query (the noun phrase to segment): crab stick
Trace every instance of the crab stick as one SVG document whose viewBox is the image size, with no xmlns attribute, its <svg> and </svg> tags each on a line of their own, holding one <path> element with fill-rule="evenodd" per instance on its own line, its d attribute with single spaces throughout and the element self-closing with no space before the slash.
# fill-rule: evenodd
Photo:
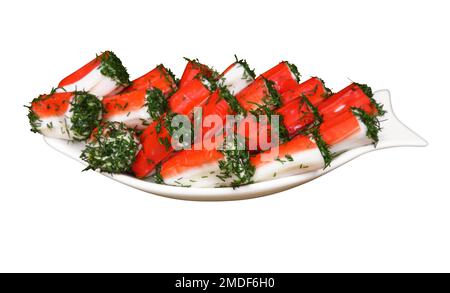
<svg viewBox="0 0 450 293">
<path fill-rule="evenodd" d="M 371 88 L 364 84 L 352 83 L 346 87 L 333 95 L 318 105 L 317 108 L 324 121 L 338 114 L 342 111 L 348 109 L 352 107 L 356 107 L 361 108 L 367 112 L 380 112 L 377 114 L 383 114 L 384 110 L 383 110 L 381 105 L 377 104 L 373 99 L 373 94 Z"/>
<path fill-rule="evenodd" d="M 251 183 L 255 169 L 250 163 L 250 153 L 244 148 L 238 148 L 239 144 L 241 147 L 246 146 L 234 139 L 223 144 L 223 136 L 216 144 L 222 146 L 222 150 L 212 149 L 200 149 L 184 150 L 176 153 L 167 160 L 161 164 L 158 176 L 159 180 L 166 184 L 170 185 L 186 187 L 219 187 L 230 186 L 235 187 Z"/>
<path fill-rule="evenodd" d="M 187 63 L 181 78 L 179 82 L 179 87 L 181 88 L 188 84 L 191 81 L 197 76 L 203 76 L 208 79 L 213 79 L 215 74 L 214 70 L 207 66 L 199 62 L 198 59 L 194 59 L 184 58 L 187 62 Z"/>
<path fill-rule="evenodd" d="M 287 62 L 282 62 L 280 63 L 264 73 L 260 76 L 243 91 L 236 95 L 236 99 L 240 106 L 246 111 L 250 112 L 259 110 L 263 107 L 266 106 L 272 109 L 280 107 L 282 104 L 282 100 L 281 95 L 290 90 L 298 86 L 299 75 L 297 74 L 297 70 L 293 71 L 293 65 Z"/>
<path fill-rule="evenodd" d="M 217 177 L 219 175 L 220 177 L 220 170 L 217 163 L 225 159 L 223 153 L 215 149 L 209 150 L 197 150 L 193 149 L 189 151 L 189 155 L 186 155 L 186 151 L 183 151 L 176 153 L 169 159 L 161 165 L 161 169 L 159 173 L 161 179 L 165 184 L 177 186 L 192 187 L 217 187 L 223 184 L 227 183 Z"/>
<path fill-rule="evenodd" d="M 285 105 L 293 100 L 298 99 L 305 95 L 311 103 L 316 106 L 331 95 L 332 93 L 330 89 L 326 87 L 324 82 L 321 78 L 317 77 L 311 77 L 311 78 L 299 84 L 294 86 L 287 90 L 283 92 L 281 96 L 281 100 L 283 105 Z"/>
<path fill-rule="evenodd" d="M 96 96 L 101 97 L 119 92 L 130 84 L 129 75 L 126 69 L 119 58 L 112 51 L 105 51 L 88 63 L 59 82 L 57 92 L 86 91 Z"/>
<path fill-rule="evenodd" d="M 137 177 L 143 177 L 147 176 L 153 171 L 157 164 L 167 157 L 173 150 L 171 143 L 171 135 L 165 124 L 167 124 L 155 121 L 145 130 L 141 136 L 142 149 L 138 154 L 132 169 L 134 173 Z M 191 114 L 195 107 L 200 107 L 208 103 L 212 103 L 211 100 L 219 100 L 221 91 L 219 87 L 211 96 L 206 86 L 202 90 L 199 84 L 201 82 L 199 78 L 194 78 L 188 85 L 182 86 L 169 100 L 169 108 L 172 113 L 187 115 Z M 240 91 L 253 81 L 246 67 L 241 65 L 239 62 L 235 62 L 226 69 L 220 77 L 218 83 L 221 88 L 226 88 L 228 92 L 236 93 Z"/>
<path fill-rule="evenodd" d="M 268 180 L 286 176 L 300 174 L 321 169 L 323 169 L 327 164 L 324 159 L 323 149 L 328 145 L 330 156 L 344 152 L 354 148 L 371 144 L 373 142 L 372 138 L 367 135 L 368 131 L 368 127 L 372 128 L 377 126 L 372 125 L 368 126 L 356 115 L 351 111 L 344 111 L 330 119 L 323 122 L 319 129 L 320 134 L 322 141 L 321 145 L 313 136 L 298 135 L 288 142 L 261 153 L 251 159 L 251 163 L 255 168 L 255 173 L 252 180 L 256 182 Z"/>
<path fill-rule="evenodd" d="M 135 129 L 144 129 L 154 121 L 160 117 L 166 112 L 168 105 L 167 99 L 163 92 L 157 88 L 152 88 L 154 89 L 128 91 L 118 95 L 105 97 L 102 101 L 104 110 L 103 119 L 106 121 L 110 121 L 123 122 L 127 127 Z"/>
<path fill-rule="evenodd" d="M 68 140 L 80 140 L 85 139 L 90 135 L 92 130 L 99 124 L 102 114 L 102 104 L 95 96 L 86 92 L 64 92 L 62 93 L 53 93 L 46 95 L 42 95 L 32 101 L 29 110 L 28 116 L 32 131 L 39 133 L 45 136 L 60 138 Z"/>
<path fill-rule="evenodd" d="M 162 64 L 160 64 L 150 71 L 142 76 L 132 81 L 130 86 L 125 89 L 124 92 L 130 92 L 136 90 L 145 90 L 155 88 L 159 89 L 165 97 L 169 96 L 177 90 L 177 81 L 171 70 L 167 68 Z"/>
<path fill-rule="evenodd" d="M 103 106 L 105 110 L 103 119 L 107 121 L 112 121 L 123 122 L 128 127 L 135 129 L 144 129 L 156 119 L 165 113 L 168 107 L 167 98 L 177 89 L 176 80 L 172 73 L 161 64 L 146 74 L 133 81 L 131 85 L 121 93 L 117 95 L 108 96 L 102 99 Z"/>
</svg>

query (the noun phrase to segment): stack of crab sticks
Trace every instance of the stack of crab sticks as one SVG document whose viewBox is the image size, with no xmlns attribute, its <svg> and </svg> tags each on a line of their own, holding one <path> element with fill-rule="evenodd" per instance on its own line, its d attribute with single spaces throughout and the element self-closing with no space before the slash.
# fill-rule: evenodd
<svg viewBox="0 0 450 293">
<path fill-rule="evenodd" d="M 222 150 L 214 149 L 205 149 L 199 150 L 195 148 L 179 152 L 161 165 L 158 180 L 170 185 L 201 187 L 239 186 L 245 184 L 313 171 L 328 167 L 335 156 L 350 149 L 378 142 L 379 123 L 377 117 L 384 114 L 382 107 L 373 100 L 370 88 L 365 85 L 353 83 L 347 87 L 319 103 L 317 108 L 308 99 L 305 91 L 299 97 L 288 103 L 277 111 L 282 117 L 291 138 L 279 145 L 275 145 L 266 150 L 252 156 L 250 149 L 241 146 L 248 144 L 248 138 L 238 134 L 234 139 L 227 142 L 222 139 L 217 143 L 222 145 Z M 318 87 L 313 90 L 324 93 L 325 87 L 321 80 L 322 88 Z M 315 94 L 310 92 L 309 96 L 314 98 Z M 288 106 L 291 111 L 284 110 Z"/>
<path fill-rule="evenodd" d="M 385 112 L 382 105 L 377 103 L 369 86 L 353 82 L 342 90 L 332 93 L 321 78 L 312 77 L 302 82 L 297 66 L 286 61 L 281 62 L 258 76 L 245 60 L 238 58 L 220 73 L 196 59 L 185 58 L 187 63 L 180 79 L 161 63 L 140 77 L 130 81 L 128 72 L 118 57 L 111 51 L 105 51 L 64 79 L 50 93 L 37 96 L 28 107 L 28 116 L 32 131 L 51 137 L 82 142 L 84 148 L 80 156 L 88 165 L 87 169 L 110 173 L 132 174 L 139 178 L 150 178 L 157 183 L 185 187 L 213 188 L 230 186 L 234 188 L 244 185 L 327 168 L 337 156 L 349 150 L 378 142 L 378 135 L 381 130 L 379 119 Z"/>
</svg>

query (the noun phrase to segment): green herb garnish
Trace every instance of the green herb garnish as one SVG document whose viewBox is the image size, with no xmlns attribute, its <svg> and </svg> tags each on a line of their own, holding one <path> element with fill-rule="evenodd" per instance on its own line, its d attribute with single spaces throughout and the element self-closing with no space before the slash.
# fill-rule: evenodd
<svg viewBox="0 0 450 293">
<path fill-rule="evenodd" d="M 275 83 L 272 81 L 263 77 L 262 77 L 265 83 L 267 90 L 267 95 L 263 100 L 265 104 L 265 105 L 272 106 L 276 108 L 280 107 L 282 104 L 280 95 L 275 88 Z"/>
<path fill-rule="evenodd" d="M 286 64 L 289 68 L 293 75 L 294 75 L 297 82 L 300 82 L 301 76 L 301 75 L 296 65 L 292 63 L 290 63 L 286 61 L 285 62 Z"/>
<path fill-rule="evenodd" d="M 246 115 L 246 110 L 242 108 L 242 107 L 239 103 L 234 95 L 232 94 L 231 93 L 226 86 L 220 86 L 219 89 L 219 94 L 220 98 L 222 98 L 227 102 L 230 107 L 234 112 L 235 113 L 242 115 Z"/>
<path fill-rule="evenodd" d="M 352 113 L 360 119 L 360 121 L 364 123 L 367 129 L 366 134 L 367 137 L 371 139 L 375 147 L 379 140 L 379 139 L 378 135 L 381 129 L 380 122 L 377 117 L 377 115 L 370 115 L 363 110 L 363 109 L 355 107 L 351 108 Z"/>
<path fill-rule="evenodd" d="M 244 139 L 239 139 L 237 135 L 233 135 L 231 142 L 225 142 L 221 151 L 224 155 L 225 159 L 219 161 L 220 174 L 216 175 L 220 180 L 224 181 L 227 179 L 233 179 L 230 185 L 234 188 L 239 186 L 247 184 L 252 183 L 252 178 L 255 172 L 255 168 L 250 162 L 250 152 L 246 148 Z"/>
<path fill-rule="evenodd" d="M 331 151 L 330 152 L 329 146 L 323 139 L 320 133 L 318 128 L 315 128 L 312 132 L 312 136 L 323 158 L 324 162 L 324 169 L 330 166 L 332 159 L 333 161 L 334 156 Z"/>
<path fill-rule="evenodd" d="M 76 139 L 86 139 L 91 133 L 94 128 L 98 126 L 101 119 L 102 113 L 102 104 L 97 97 L 93 95 L 86 92 L 75 92 L 71 104 L 70 112 L 72 113 L 70 120 L 72 124 L 70 130 L 73 131 L 73 137 Z"/>
<path fill-rule="evenodd" d="M 322 78 L 316 77 L 317 78 L 321 81 L 322 85 L 323 86 L 325 91 L 323 95 L 321 95 L 325 98 L 327 98 L 331 96 L 332 94 L 333 96 L 333 91 L 329 88 L 326 86 L 325 82 Z"/>
<path fill-rule="evenodd" d="M 151 118 L 154 120 L 158 119 L 162 115 L 167 111 L 168 107 L 168 102 L 166 98 L 163 94 L 161 90 L 157 88 L 151 88 L 153 89 L 148 89 L 146 93 L 146 102 L 147 110 Z"/>
<path fill-rule="evenodd" d="M 127 86 L 131 83 L 129 79 L 129 75 L 126 69 L 119 58 L 111 51 L 106 51 L 101 55 L 100 72 L 104 75 L 109 77 L 115 81 L 119 85 L 123 86 Z"/>
<path fill-rule="evenodd" d="M 171 144 L 168 137 L 158 137 L 158 142 L 165 147 L 165 150 L 168 151 L 170 149 L 171 145 Z"/>
<path fill-rule="evenodd" d="M 136 134 L 132 129 L 128 129 L 123 123 L 113 122 L 105 122 L 98 127 L 93 136 L 93 139 L 88 142 L 80 157 L 83 160 L 89 164 L 83 171 L 91 169 L 109 173 L 124 173 L 130 171 L 131 166 L 135 160 L 135 156 L 139 149 L 139 143 Z"/>
<path fill-rule="evenodd" d="M 28 113 L 27 116 L 31 127 L 30 131 L 34 132 L 35 133 L 40 133 L 40 129 L 42 124 L 42 120 L 40 120 L 38 115 L 32 110 L 32 105 L 29 106 L 25 105 L 23 106 L 28 109 Z M 31 104 L 37 101 L 41 98 L 39 97 L 34 99 L 33 100 Z"/>
<path fill-rule="evenodd" d="M 152 176 L 153 180 L 154 178 L 155 183 L 162 184 L 164 183 L 164 180 L 161 174 L 160 175 L 161 167 L 161 163 L 158 163 L 155 168 L 155 172 Z"/>
<path fill-rule="evenodd" d="M 165 67 L 163 64 L 159 64 L 157 67 L 168 83 L 169 82 L 172 86 L 172 90 L 175 91 L 177 86 L 179 82 L 179 80 L 175 75 L 170 69 Z"/>
<path fill-rule="evenodd" d="M 387 112 L 383 109 L 384 106 L 376 101 L 375 100 L 373 97 L 373 93 L 371 87 L 366 84 L 361 84 L 354 82 L 354 84 L 358 86 L 370 100 L 372 105 L 376 108 L 377 112 L 377 115 L 382 116 Z"/>
<path fill-rule="evenodd" d="M 256 75 L 254 69 L 251 69 L 249 65 L 245 59 L 238 59 L 237 55 L 235 54 L 234 56 L 236 61 L 235 62 L 239 64 L 243 67 L 245 72 L 244 77 L 247 81 L 251 81 L 256 78 Z"/>
</svg>

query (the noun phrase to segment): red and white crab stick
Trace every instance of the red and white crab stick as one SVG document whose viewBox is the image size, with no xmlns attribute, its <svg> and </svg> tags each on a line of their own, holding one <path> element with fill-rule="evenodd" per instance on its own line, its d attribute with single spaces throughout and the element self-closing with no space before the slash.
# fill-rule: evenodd
<svg viewBox="0 0 450 293">
<path fill-rule="evenodd" d="M 105 112 L 102 118 L 106 121 L 110 121 L 123 122 L 127 127 L 135 129 L 144 129 L 154 120 L 158 118 L 166 112 L 167 108 L 167 99 L 169 95 L 176 91 L 177 87 L 175 79 L 163 65 L 158 65 L 157 67 L 141 77 L 133 81 L 130 87 L 124 90 L 121 94 L 105 97 L 102 101 Z"/>
<path fill-rule="evenodd" d="M 156 67 L 140 77 L 132 81 L 130 86 L 125 89 L 124 92 L 129 92 L 137 90 L 145 90 L 155 88 L 159 88 L 165 96 L 169 96 L 174 93 L 177 89 L 177 84 L 176 79 L 171 70 L 167 68 L 162 64 L 156 65 Z"/>
<path fill-rule="evenodd" d="M 133 173 L 138 177 L 144 177 L 150 175 L 158 163 L 165 159 L 173 150 L 171 143 L 171 136 L 164 123 L 154 121 L 141 135 L 142 150 L 138 154 L 132 168 Z M 199 78 L 195 78 L 186 85 L 181 87 L 169 100 L 169 108 L 172 113 L 186 115 L 191 114 L 195 107 L 200 107 L 206 103 L 208 99 L 215 96 L 219 96 L 220 88 L 211 95 L 207 87 L 203 85 Z M 250 77 L 246 67 L 242 66 L 239 62 L 235 62 L 225 70 L 219 78 L 219 85 L 227 88 L 229 92 L 236 93 L 241 90 L 254 80 Z"/>
<path fill-rule="evenodd" d="M 209 79 L 214 77 L 215 72 L 208 66 L 199 62 L 198 59 L 192 59 L 184 58 L 187 62 L 186 66 L 184 70 L 181 78 L 179 82 L 179 86 L 180 88 L 185 86 L 186 85 L 197 76 L 203 76 Z"/>
<path fill-rule="evenodd" d="M 246 111 L 252 111 L 256 110 L 261 106 L 267 106 L 272 109 L 282 106 L 282 100 L 281 96 L 286 92 L 293 89 L 298 86 L 299 76 L 298 72 L 295 66 L 285 61 L 283 61 L 267 71 L 260 76 L 242 92 L 236 95 L 236 99 L 240 106 Z"/>
<path fill-rule="evenodd" d="M 100 101 L 93 95 L 86 92 L 65 92 L 61 93 L 53 93 L 46 95 L 42 95 L 32 101 L 29 107 L 29 112 L 28 116 L 32 131 L 40 133 L 45 136 L 70 140 L 79 140 L 86 139 L 94 128 L 98 125 L 101 119 L 102 111 L 102 106 Z"/>
<path fill-rule="evenodd" d="M 224 154 L 216 149 L 198 149 L 194 148 L 190 150 L 184 150 L 174 154 L 171 158 L 161 164 L 160 175 L 162 180 L 165 184 L 177 186 L 204 187 L 218 187 L 224 185 L 225 182 L 217 177 L 220 173 L 219 163 L 218 162 L 225 159 Z"/>
<path fill-rule="evenodd" d="M 117 93 L 121 91 L 130 84 L 129 75 L 119 58 L 112 51 L 105 51 L 88 63 L 63 79 L 58 85 L 57 92 L 69 91 L 86 91 L 99 97 L 101 97 Z"/>
<path fill-rule="evenodd" d="M 253 177 L 254 182 L 269 180 L 290 175 L 300 174 L 325 168 L 325 161 L 316 141 L 310 136 L 298 135 L 288 142 L 257 155 L 250 160 L 255 169 L 255 173 Z M 367 136 L 367 126 L 351 111 L 344 111 L 321 123 L 319 131 L 323 141 L 330 147 L 329 150 L 331 154 L 340 153 L 354 148 L 371 144 L 373 140 Z"/>
<path fill-rule="evenodd" d="M 349 111 L 355 107 L 359 109 L 371 117 L 380 114 L 380 107 L 372 98 L 371 90 L 365 85 L 353 83 L 324 101 L 312 93 L 308 95 L 311 99 L 311 104 L 321 109 L 324 121 L 319 130 L 325 142 L 332 145 L 330 152 L 339 152 L 367 144 L 371 142 L 365 135 L 367 127 Z M 285 173 L 289 174 L 293 166 L 298 166 L 293 168 L 296 174 L 323 168 L 324 162 L 322 155 L 317 149 L 316 145 L 309 136 L 297 136 L 290 141 L 277 147 L 262 153 L 251 159 L 251 163 L 257 167 L 254 181 L 259 181 L 281 176 Z M 161 176 L 166 184 L 182 186 L 190 185 L 196 187 L 217 187 L 229 183 L 217 176 L 220 172 L 218 161 L 225 159 L 220 151 L 207 149 L 199 150 L 192 149 L 179 152 L 161 165 Z M 286 128 L 290 135 L 294 135 L 299 131 L 313 122 L 315 118 L 308 104 L 303 102 L 304 97 L 300 96 L 292 100 L 276 112 L 283 116 Z M 300 158 L 311 159 L 310 164 L 302 164 L 298 162 Z M 322 80 L 316 79 L 317 85 L 323 85 Z M 293 154 L 298 153 L 297 159 Z M 355 137 L 351 135 L 354 131 Z M 258 179 L 265 176 L 265 179 Z M 296 161 L 296 165 L 292 163 Z"/>
</svg>

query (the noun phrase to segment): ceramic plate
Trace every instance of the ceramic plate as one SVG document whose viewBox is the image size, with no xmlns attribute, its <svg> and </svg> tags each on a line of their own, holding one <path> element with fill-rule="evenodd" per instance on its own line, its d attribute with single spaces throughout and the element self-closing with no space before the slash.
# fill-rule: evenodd
<svg viewBox="0 0 450 293">
<path fill-rule="evenodd" d="M 422 138 L 411 130 L 396 117 L 393 111 L 390 98 L 390 94 L 388 90 L 381 90 L 374 93 L 374 99 L 383 104 L 388 113 L 382 118 L 381 124 L 382 130 L 379 136 L 379 142 L 376 147 L 372 145 L 356 148 L 342 154 L 333 160 L 330 167 L 324 170 L 319 170 L 297 175 L 252 184 L 234 189 L 230 188 L 198 188 L 180 187 L 157 184 L 148 179 L 144 180 L 127 175 L 113 175 L 102 173 L 105 176 L 134 188 L 150 193 L 176 199 L 214 201 L 221 200 L 231 200 L 248 199 L 271 194 L 289 189 L 298 186 L 325 174 L 361 155 L 373 151 L 391 147 L 410 146 L 426 146 L 427 142 Z M 65 140 L 44 137 L 47 144 L 56 150 L 78 161 L 83 164 L 85 164 L 79 157 L 85 143 L 78 142 L 69 142 Z"/>
</svg>

